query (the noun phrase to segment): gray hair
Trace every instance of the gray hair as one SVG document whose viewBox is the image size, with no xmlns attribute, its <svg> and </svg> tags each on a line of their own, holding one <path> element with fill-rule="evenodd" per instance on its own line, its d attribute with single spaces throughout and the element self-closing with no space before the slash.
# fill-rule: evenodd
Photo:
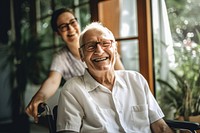
<svg viewBox="0 0 200 133">
<path fill-rule="evenodd" d="M 111 36 L 111 40 L 112 38 L 114 42 L 115 40 L 113 33 L 109 30 L 109 29 L 104 26 L 99 22 L 93 22 L 91 23 L 85 27 L 83 31 L 82 31 L 80 35 L 79 42 L 80 48 L 83 44 L 83 37 L 86 32 L 92 29 L 95 29 L 101 31 L 106 34 L 110 35 Z"/>
</svg>

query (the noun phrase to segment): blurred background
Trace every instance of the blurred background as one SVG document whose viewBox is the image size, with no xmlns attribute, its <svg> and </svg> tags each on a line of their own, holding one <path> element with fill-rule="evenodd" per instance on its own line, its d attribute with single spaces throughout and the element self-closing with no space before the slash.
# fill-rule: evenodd
<svg viewBox="0 0 200 133">
<path fill-rule="evenodd" d="M 127 70 L 134 70 L 142 73 L 148 82 L 151 90 L 162 108 L 167 118 L 174 119 L 181 119 L 200 122 L 200 32 L 200 2 L 197 0 L 106 0 L 13 0 L 1 0 L 0 9 L 0 103 L 0 133 L 43 133 L 48 132 L 47 126 L 40 124 L 34 124 L 33 119 L 28 117 L 24 111 L 30 100 L 47 76 L 52 58 L 53 54 L 63 45 L 61 40 L 54 34 L 50 26 L 50 20 L 52 12 L 57 9 L 63 7 L 69 7 L 74 11 L 82 28 L 87 24 L 93 21 L 100 21 L 113 32 L 118 43 L 118 51 L 121 57 L 122 62 Z M 57 100 L 59 93 L 59 89 L 55 96 L 49 99 L 48 104 L 52 107 L 57 104 Z"/>
</svg>

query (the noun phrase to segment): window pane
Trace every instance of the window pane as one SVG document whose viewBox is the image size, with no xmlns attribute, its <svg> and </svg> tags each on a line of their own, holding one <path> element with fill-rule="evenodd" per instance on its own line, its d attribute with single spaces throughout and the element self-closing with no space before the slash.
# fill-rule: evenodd
<svg viewBox="0 0 200 133">
<path fill-rule="evenodd" d="M 84 2 L 89 2 L 89 0 L 79 0 L 79 4 L 86 3 Z"/>
<path fill-rule="evenodd" d="M 138 40 L 129 40 L 125 41 L 122 41 L 118 42 L 120 45 L 120 50 L 122 62 L 125 68 L 125 69 L 130 70 L 140 71 L 139 70 L 139 57 L 138 44 Z"/>
<path fill-rule="evenodd" d="M 38 34 L 42 39 L 44 43 L 42 43 L 44 47 L 45 46 L 53 46 L 53 39 L 52 35 L 53 37 L 53 33 L 50 23 L 50 17 L 46 17 L 48 18 L 43 19 L 39 22 L 37 23 L 41 24 L 39 26 Z"/>
<path fill-rule="evenodd" d="M 55 0 L 56 9 L 63 8 L 64 7 L 69 8 L 73 7 L 71 6 L 74 5 L 74 0 Z"/>
<path fill-rule="evenodd" d="M 40 0 L 40 9 L 37 9 L 36 13 L 37 12 L 36 14 L 38 15 L 45 16 L 49 14 L 51 14 L 52 11 L 50 7 L 51 7 L 51 0 Z"/>
<path fill-rule="evenodd" d="M 81 27 L 82 30 L 90 21 L 91 17 L 89 6 L 89 4 L 87 4 L 80 6 L 80 7 L 75 9 L 75 14 Z"/>
<path fill-rule="evenodd" d="M 120 7 L 121 5 L 120 10 L 121 10 L 120 13 L 120 38 L 123 37 L 138 36 L 138 32 L 137 19 L 137 5 L 136 0 L 121 0 Z"/>
<path fill-rule="evenodd" d="M 78 8 L 75 6 L 78 6 L 82 4 L 84 4 L 88 2 L 89 4 L 89 0 L 60 0 L 62 1 L 55 0 L 56 6 L 56 8 L 66 7 L 69 8 Z"/>
</svg>

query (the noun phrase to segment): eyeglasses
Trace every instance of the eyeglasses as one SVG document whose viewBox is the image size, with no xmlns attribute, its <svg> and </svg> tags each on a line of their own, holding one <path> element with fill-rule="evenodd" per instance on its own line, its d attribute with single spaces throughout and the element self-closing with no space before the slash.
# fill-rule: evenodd
<svg viewBox="0 0 200 133">
<path fill-rule="evenodd" d="M 83 48 L 83 47 L 87 50 L 85 51 L 92 52 L 97 48 L 97 44 L 100 44 L 101 48 L 104 49 L 110 48 L 112 44 L 114 41 L 112 40 L 103 40 L 99 42 L 89 42 L 85 44 L 84 44 L 79 48 Z"/>
<path fill-rule="evenodd" d="M 72 18 L 74 19 L 71 19 L 69 23 L 64 23 L 60 25 L 57 27 L 60 31 L 64 32 L 68 30 L 69 29 L 69 25 L 73 27 L 76 27 L 77 25 L 77 18 Z"/>
</svg>

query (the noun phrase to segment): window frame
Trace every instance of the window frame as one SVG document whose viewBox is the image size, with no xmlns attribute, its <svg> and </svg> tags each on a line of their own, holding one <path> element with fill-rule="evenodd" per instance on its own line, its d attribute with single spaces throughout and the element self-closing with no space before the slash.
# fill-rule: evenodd
<svg viewBox="0 0 200 133">
<path fill-rule="evenodd" d="M 137 6 L 138 26 L 138 36 L 134 36 L 125 38 L 116 38 L 117 41 L 136 40 L 138 40 L 139 52 L 139 68 L 140 73 L 144 76 L 148 83 L 152 93 L 154 94 L 155 92 L 154 87 L 154 82 L 153 63 L 153 43 L 152 34 L 151 15 L 151 1 L 149 0 L 137 0 Z M 92 16 L 95 18 L 98 18 L 97 22 L 99 19 L 99 18 L 104 21 L 107 25 L 112 25 L 108 27 L 111 31 L 115 31 L 116 30 L 116 26 L 113 26 L 113 23 L 110 23 L 113 21 L 109 21 L 109 23 L 103 20 L 105 19 L 95 15 L 99 15 L 97 14 L 92 14 L 96 17 Z M 107 16 L 106 12 L 109 11 L 110 8 L 109 7 L 105 8 L 99 7 L 97 5 L 97 8 L 94 8 L 92 9 L 105 10 L 107 9 L 108 10 L 103 12 L 105 12 L 102 16 L 106 18 Z M 105 2 L 110 0 L 102 0 L 98 2 Z M 93 2 L 95 6 L 99 3 L 95 3 L 95 1 L 93 1 Z M 116 3 L 120 1 L 120 0 L 116 1 L 114 2 Z M 115 7 L 117 8 L 117 3 Z M 119 48 L 117 49 L 120 49 L 120 45 Z"/>
</svg>

